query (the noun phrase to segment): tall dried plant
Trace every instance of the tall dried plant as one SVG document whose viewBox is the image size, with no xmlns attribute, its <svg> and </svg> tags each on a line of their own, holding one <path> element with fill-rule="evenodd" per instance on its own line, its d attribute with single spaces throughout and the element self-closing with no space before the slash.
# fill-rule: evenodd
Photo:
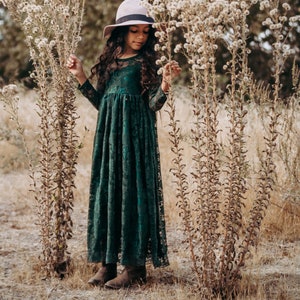
<svg viewBox="0 0 300 300">
<path fill-rule="evenodd" d="M 194 120 L 191 135 L 192 148 L 194 149 L 193 162 L 192 182 L 193 188 L 193 224 L 191 225 L 194 244 L 196 271 L 199 286 L 202 286 L 203 297 L 208 297 L 216 279 L 215 276 L 216 256 L 213 250 L 218 240 L 219 235 L 217 231 L 218 225 L 218 218 L 220 211 L 219 204 L 220 190 L 220 160 L 219 158 L 220 146 L 217 140 L 218 128 L 217 112 L 218 114 L 216 81 L 215 58 L 214 54 L 217 48 L 216 42 L 220 29 L 217 24 L 213 24 L 210 20 L 216 17 L 220 12 L 219 8 L 211 9 L 206 10 L 206 3 L 202 2 L 193 3 L 194 11 L 206 12 L 196 17 L 192 14 L 190 5 L 187 1 L 181 9 L 180 22 L 185 30 L 185 43 L 183 48 L 188 61 L 191 66 L 192 82 L 191 86 L 193 99 L 192 107 Z"/>
<path fill-rule="evenodd" d="M 262 221 L 266 210 L 269 204 L 274 182 L 275 165 L 274 164 L 274 155 L 276 150 L 278 133 L 279 118 L 280 114 L 278 110 L 279 103 L 280 75 L 284 59 L 290 53 L 286 53 L 283 41 L 282 28 L 282 23 L 286 22 L 287 18 L 279 14 L 279 1 L 263 1 L 260 4 L 260 9 L 265 10 L 269 17 L 264 22 L 273 33 L 275 40 L 274 44 L 272 46 L 273 52 L 274 68 L 273 75 L 275 83 L 271 89 L 272 93 L 268 101 L 266 117 L 269 119 L 264 138 L 266 143 L 261 155 L 261 166 L 259 170 L 259 176 L 257 182 L 256 195 L 250 213 L 249 222 L 247 230 L 241 246 L 237 263 L 238 267 L 244 265 L 245 258 L 249 251 L 251 246 L 255 246 L 257 243 L 259 233 Z M 285 3 L 282 5 L 285 10 L 289 9 L 289 5 Z"/>
<path fill-rule="evenodd" d="M 196 264 L 197 262 L 197 258 L 194 249 L 192 222 L 192 209 L 190 205 L 189 198 L 190 195 L 189 184 L 187 176 L 186 165 L 184 162 L 184 156 L 181 138 L 181 129 L 179 125 L 179 121 L 176 118 L 175 100 L 174 93 L 171 82 L 169 82 L 170 88 L 168 95 L 167 110 L 169 117 L 169 125 L 170 129 L 169 133 L 172 146 L 171 150 L 175 156 L 172 158 L 173 166 L 170 170 L 174 177 L 174 181 L 176 185 L 176 196 L 178 200 L 176 204 L 179 209 L 184 225 L 185 231 L 187 235 L 186 242 L 189 246 L 190 251 L 193 258 L 192 261 L 194 265 L 193 270 L 199 275 L 196 277 L 200 278 L 199 270 Z M 152 6 L 149 2 L 141 1 L 152 13 L 154 6 L 156 11 L 155 17 L 156 21 L 154 25 L 157 29 L 156 35 L 159 42 L 156 46 L 156 51 L 161 52 L 161 57 L 156 63 L 161 66 L 162 66 L 171 61 L 173 57 L 172 46 L 172 38 L 176 28 L 176 21 L 174 21 L 174 15 L 171 16 L 165 13 L 168 9 L 168 7 L 171 2 L 160 3 L 158 8 L 156 3 L 152 3 Z M 160 74 L 162 71 L 162 67 L 158 72 Z M 159 9 L 160 13 L 157 12 Z"/>
<path fill-rule="evenodd" d="M 80 32 L 82 21 L 84 1 L 78 0 L 59 1 L 61 0 L 25 1 L 2 0 L 3 5 L 7 7 L 12 18 L 19 23 L 25 34 L 34 68 L 32 75 L 38 87 L 39 100 L 37 104 L 38 108 L 38 115 L 40 119 L 39 134 L 40 157 L 37 169 L 31 172 L 37 207 L 38 218 L 37 222 L 39 226 L 42 248 L 41 263 L 46 276 L 57 274 L 62 278 L 66 272 L 70 257 L 67 248 L 67 240 L 72 237 L 72 224 L 71 213 L 73 208 L 76 168 L 78 153 L 78 137 L 75 130 L 77 116 L 75 103 L 74 84 L 66 67 L 66 62 L 69 55 L 74 52 L 80 39 Z"/>
<path fill-rule="evenodd" d="M 176 117 L 176 105 L 172 95 L 169 105 L 170 129 L 170 139 L 175 157 L 173 171 L 176 183 L 179 212 L 183 219 L 184 228 L 191 253 L 192 267 L 198 282 L 198 290 L 202 298 L 209 298 L 217 294 L 226 299 L 232 298 L 238 289 L 243 267 L 253 246 L 257 245 L 261 224 L 270 200 L 275 171 L 274 156 L 277 144 L 279 119 L 278 110 L 281 68 L 285 58 L 293 53 L 284 43 L 284 34 L 281 29 L 283 23 L 288 21 L 285 13 L 281 14 L 278 1 L 260 1 L 260 8 L 269 15 L 264 24 L 269 26 L 276 40 L 272 46 L 274 61 L 274 85 L 268 90 L 259 83 L 253 81 L 251 71 L 248 67 L 248 58 L 249 50 L 246 45 L 248 31 L 247 18 L 250 9 L 258 1 L 213 1 L 183 0 L 179 1 L 163 0 L 144 1 L 151 15 L 164 24 L 158 34 L 160 41 L 165 46 L 156 48 L 164 52 L 160 63 L 172 59 L 173 54 L 170 48 L 170 33 L 180 26 L 184 33 L 184 43 L 175 46 L 175 51 L 182 51 L 190 64 L 192 101 L 190 108 L 194 117 L 193 125 L 190 136 L 193 151 L 192 170 L 189 175 L 181 135 L 183 125 Z M 249 187 L 246 176 L 249 166 L 245 141 L 245 128 L 247 111 L 245 107 L 245 99 L 255 102 L 262 96 L 266 99 L 266 130 L 264 134 L 265 145 L 260 154 L 261 164 L 256 183 L 256 197 L 251 201 L 252 205 L 245 220 L 245 213 L 246 192 Z M 215 53 L 220 41 L 225 44 L 231 55 L 225 67 L 230 77 L 230 83 L 222 100 L 217 93 L 216 57 Z M 223 159 L 219 136 L 222 130 L 218 122 L 218 112 L 220 103 L 226 103 L 230 127 L 226 133 L 227 145 Z M 290 8 L 285 2 L 282 6 L 284 12 Z M 300 17 L 291 17 L 289 21 L 294 22 Z"/>
<path fill-rule="evenodd" d="M 224 208 L 222 212 L 222 218 L 221 225 L 223 230 L 220 255 L 218 263 L 217 288 L 218 292 L 226 296 L 231 293 L 240 277 L 239 268 L 236 269 L 236 260 L 240 243 L 244 202 L 247 189 L 245 176 L 247 167 L 245 141 L 245 119 L 247 112 L 244 106 L 244 100 L 249 88 L 250 78 L 247 62 L 247 52 L 246 41 L 248 29 L 246 18 L 249 12 L 249 5 L 251 2 L 245 3 L 231 2 L 229 6 L 227 25 L 229 28 L 227 36 L 227 48 L 231 54 L 231 58 L 226 67 L 230 75 L 230 83 L 227 88 L 228 104 L 228 117 L 230 125 L 228 136 L 228 149 L 224 167 L 225 176 L 224 183 Z M 238 271 L 234 274 L 235 269 Z"/>
</svg>

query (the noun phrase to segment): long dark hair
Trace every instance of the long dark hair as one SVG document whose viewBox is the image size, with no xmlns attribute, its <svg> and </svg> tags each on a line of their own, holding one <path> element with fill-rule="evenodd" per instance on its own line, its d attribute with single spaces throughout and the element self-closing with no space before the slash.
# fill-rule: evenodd
<svg viewBox="0 0 300 300">
<path fill-rule="evenodd" d="M 107 41 L 103 51 L 99 57 L 97 62 L 91 69 L 91 76 L 92 78 L 96 76 L 97 80 L 97 89 L 101 91 L 105 90 L 106 82 L 109 80 L 111 71 L 116 68 L 117 60 L 118 56 L 122 53 L 125 45 L 125 37 L 129 30 L 129 26 L 121 26 L 116 28 L 112 31 L 111 35 Z M 157 53 L 154 49 L 155 44 L 157 43 L 157 39 L 155 36 L 155 29 L 150 25 L 149 35 L 146 43 L 141 49 L 138 54 L 142 57 L 141 80 L 142 94 L 148 90 L 159 83 L 159 77 L 157 74 L 157 67 L 156 65 Z"/>
</svg>

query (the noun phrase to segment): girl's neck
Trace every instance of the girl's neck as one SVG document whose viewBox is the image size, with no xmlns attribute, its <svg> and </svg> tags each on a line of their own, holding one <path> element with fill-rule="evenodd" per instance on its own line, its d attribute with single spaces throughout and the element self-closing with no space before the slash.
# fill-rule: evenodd
<svg viewBox="0 0 300 300">
<path fill-rule="evenodd" d="M 125 59 L 133 57 L 138 55 L 139 53 L 139 51 L 124 51 L 126 52 L 121 52 L 118 56 L 119 59 Z"/>
<path fill-rule="evenodd" d="M 127 55 L 122 55 L 118 56 L 118 59 L 122 59 L 120 60 L 124 59 L 128 59 L 134 57 L 138 55 L 138 52 L 137 54 Z"/>
</svg>

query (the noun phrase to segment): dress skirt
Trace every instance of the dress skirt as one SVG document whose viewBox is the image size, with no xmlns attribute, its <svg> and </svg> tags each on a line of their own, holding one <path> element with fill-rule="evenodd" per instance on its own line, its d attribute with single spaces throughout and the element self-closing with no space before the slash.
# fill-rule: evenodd
<svg viewBox="0 0 300 300">
<path fill-rule="evenodd" d="M 120 263 L 124 265 L 131 265 L 135 266 L 144 265 L 147 259 L 151 259 L 155 267 L 168 265 L 162 184 L 157 136 L 156 119 L 155 110 L 160 109 L 166 99 L 160 88 L 153 92 L 148 94 L 148 100 L 141 96 L 140 91 L 139 80 L 132 80 L 140 75 L 140 64 L 138 59 L 127 59 L 124 67 L 114 72 L 104 93 L 100 95 L 88 81 L 80 87 L 81 92 L 89 99 L 98 110 L 98 118 L 95 133 L 91 175 L 87 241 L 88 241 L 88 258 L 90 262 Z"/>
</svg>

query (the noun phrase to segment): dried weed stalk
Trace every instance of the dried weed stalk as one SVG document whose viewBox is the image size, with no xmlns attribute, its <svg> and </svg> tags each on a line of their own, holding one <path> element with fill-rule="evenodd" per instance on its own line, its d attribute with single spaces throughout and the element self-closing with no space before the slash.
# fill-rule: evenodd
<svg viewBox="0 0 300 300">
<path fill-rule="evenodd" d="M 180 215 L 183 221 L 186 234 L 187 234 L 186 241 L 189 247 L 191 253 L 193 265 L 193 269 L 196 273 L 200 272 L 197 266 L 197 257 L 194 249 L 192 221 L 192 209 L 190 205 L 189 196 L 190 196 L 189 185 L 186 168 L 181 137 L 181 130 L 179 126 L 179 122 L 176 118 L 175 99 L 171 82 L 168 96 L 167 111 L 170 120 L 169 124 L 170 128 L 169 134 L 172 147 L 171 149 L 174 155 L 173 161 L 173 166 L 170 171 L 174 176 L 174 182 L 176 186 L 176 196 L 178 200 L 176 204 L 180 211 Z M 171 61 L 173 56 L 172 53 L 172 38 L 173 34 L 176 29 L 176 23 L 169 14 L 163 13 L 169 8 L 162 3 L 160 9 L 161 13 L 156 13 L 155 17 L 156 21 L 154 25 L 158 29 L 156 33 L 159 42 L 156 46 L 156 51 L 158 51 L 162 54 L 160 58 L 157 62 L 158 65 L 162 66 Z M 143 2 L 150 12 L 154 8 L 147 2 Z M 162 73 L 162 67 L 158 72 L 158 73 Z M 200 274 L 196 277 L 200 279 Z"/>
<path fill-rule="evenodd" d="M 193 153 L 193 171 L 188 175 L 181 136 L 181 123 L 176 117 L 176 107 L 173 96 L 169 100 L 170 134 L 174 159 L 173 173 L 177 187 L 177 194 L 179 213 L 183 219 L 184 228 L 191 253 L 191 259 L 201 297 L 207 299 L 219 295 L 225 299 L 230 299 L 238 292 L 241 273 L 252 247 L 256 245 L 262 221 L 269 204 L 275 176 L 274 156 L 278 140 L 280 74 L 284 59 L 293 53 L 284 43 L 283 23 L 288 22 L 288 18 L 280 12 L 278 1 L 260 1 L 260 8 L 267 13 L 268 17 L 264 23 L 274 34 L 276 40 L 272 46 L 274 61 L 274 85 L 268 89 L 253 80 L 247 61 L 249 51 L 246 46 L 248 30 L 247 19 L 251 6 L 257 4 L 257 0 L 237 1 L 208 1 L 186 0 L 177 1 L 165 0 L 144 1 L 148 7 L 150 14 L 164 24 L 158 34 L 160 41 L 164 46 L 157 49 L 165 51 L 159 63 L 169 60 L 173 57 L 170 47 L 170 34 L 179 26 L 184 32 L 184 42 L 175 46 L 175 51 L 182 51 L 189 61 L 192 78 L 191 88 L 193 101 L 191 107 L 194 118 L 193 128 L 190 135 Z M 252 206 L 247 220 L 245 216 L 245 194 L 248 188 L 247 177 L 248 164 L 245 140 L 246 110 L 245 99 L 255 102 L 265 101 L 266 130 L 264 134 L 265 144 L 260 154 L 261 166 L 258 174 L 255 199 L 251 199 Z M 225 43 L 232 56 L 224 67 L 230 76 L 230 83 L 222 100 L 218 95 L 215 65 L 216 61 L 215 52 L 220 42 Z M 218 121 L 219 102 L 226 103 L 230 127 L 226 135 L 227 139 L 226 155 L 222 161 L 220 142 L 218 138 L 221 130 Z M 285 3 L 281 6 L 283 11 L 289 10 L 289 5 Z M 289 21 L 294 22 L 299 17 L 291 17 Z"/>
<path fill-rule="evenodd" d="M 72 237 L 72 223 L 71 214 L 73 207 L 76 167 L 78 152 L 78 137 L 75 131 L 75 126 L 77 117 L 75 103 L 74 84 L 66 67 L 66 61 L 69 55 L 75 51 L 80 38 L 84 1 L 75 0 L 65 1 L 54 0 L 36 1 L 18 1 L 2 0 L 3 4 L 7 7 L 10 14 L 19 24 L 24 31 L 34 67 L 33 77 L 38 86 L 39 100 L 37 104 L 40 121 L 39 130 L 40 159 L 36 171 L 31 173 L 38 210 L 38 223 L 40 230 L 42 248 L 41 263 L 46 276 L 57 274 L 62 278 L 66 272 L 70 257 L 67 248 L 67 240 Z"/>
<path fill-rule="evenodd" d="M 185 7 L 181 8 L 182 12 L 180 16 L 180 21 L 185 28 L 185 37 L 184 52 L 191 66 L 192 80 L 192 87 L 193 100 L 192 107 L 194 119 L 191 135 L 192 147 L 194 151 L 193 160 L 194 163 L 192 175 L 193 195 L 193 224 L 191 224 L 194 247 L 194 252 L 197 254 L 194 259 L 196 260 L 198 285 L 202 287 L 202 297 L 206 298 L 210 296 L 210 291 L 214 288 L 216 280 L 216 255 L 213 250 L 219 238 L 218 227 L 218 218 L 220 211 L 219 202 L 221 186 L 220 181 L 220 160 L 219 158 L 220 146 L 217 140 L 218 132 L 218 124 L 217 115 L 218 111 L 217 100 L 215 60 L 214 54 L 216 50 L 216 44 L 217 34 L 211 35 L 212 30 L 219 30 L 214 24 L 207 22 L 209 16 L 216 16 L 220 10 L 206 12 L 195 19 L 190 13 L 189 3 L 187 2 Z M 194 7 L 195 11 L 205 11 L 205 3 L 197 2 Z M 198 34 L 201 30 L 202 34 Z"/>
</svg>

